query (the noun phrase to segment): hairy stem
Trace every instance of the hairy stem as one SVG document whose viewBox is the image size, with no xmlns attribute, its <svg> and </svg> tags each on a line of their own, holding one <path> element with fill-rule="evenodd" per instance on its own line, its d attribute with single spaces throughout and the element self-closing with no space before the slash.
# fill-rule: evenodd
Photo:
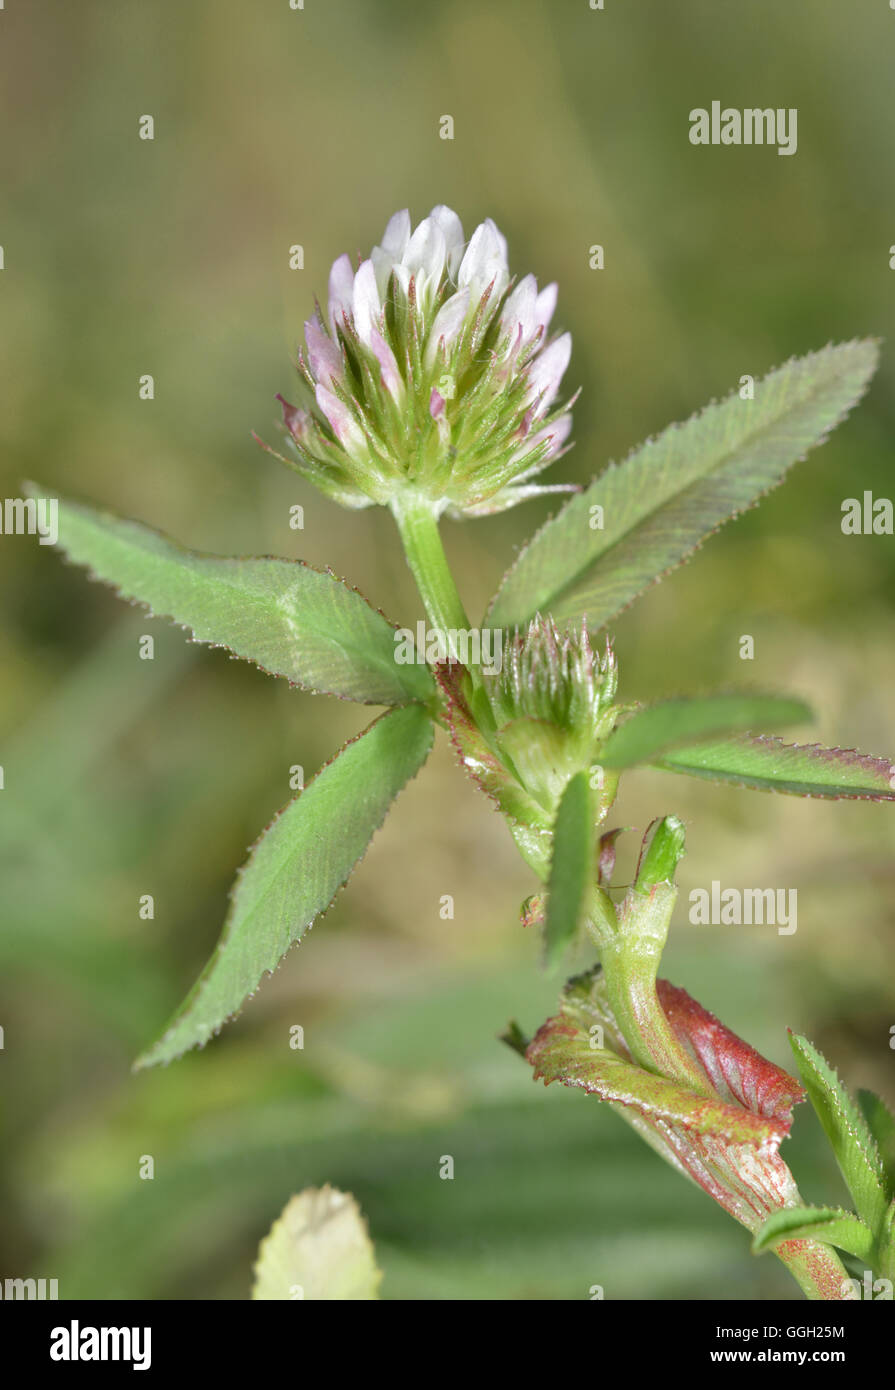
<svg viewBox="0 0 895 1390">
<path fill-rule="evenodd" d="M 430 623 L 433 627 L 446 634 L 452 630 L 469 630 L 470 624 L 449 568 L 441 540 L 435 511 L 431 501 L 403 491 L 391 504 L 408 563 L 415 580 Z M 453 650 L 451 654 L 455 660 L 459 659 Z"/>
<path fill-rule="evenodd" d="M 443 634 L 451 660 L 461 661 L 450 632 L 470 632 L 470 623 L 449 567 L 440 536 L 436 511 L 430 499 L 406 491 L 393 498 L 390 505 L 401 539 L 408 565 L 413 575 L 431 626 Z M 483 687 L 480 669 L 468 665 L 468 699 L 476 721 L 487 739 L 494 733 L 494 719 Z"/>
<path fill-rule="evenodd" d="M 858 1296 L 851 1287 L 848 1274 L 832 1247 L 813 1240 L 793 1240 L 781 1244 L 775 1252 L 797 1282 L 808 1299 L 812 1301 L 843 1301 L 856 1300 Z"/>
</svg>

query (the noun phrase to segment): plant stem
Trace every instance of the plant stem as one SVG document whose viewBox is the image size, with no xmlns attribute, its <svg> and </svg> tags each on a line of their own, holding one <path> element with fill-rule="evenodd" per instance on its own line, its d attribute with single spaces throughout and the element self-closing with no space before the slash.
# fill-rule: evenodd
<svg viewBox="0 0 895 1390">
<path fill-rule="evenodd" d="M 676 1038 L 660 1003 L 656 989 L 657 974 L 677 893 L 671 883 L 658 883 L 646 894 L 630 891 L 618 910 L 618 931 L 611 939 L 602 941 L 600 953 L 608 999 L 625 1044 L 633 1060 L 648 1071 L 665 1076 L 703 1095 L 711 1095 L 711 1089 L 706 1076 Z"/>
<path fill-rule="evenodd" d="M 432 503 L 426 499 L 405 491 L 392 500 L 391 507 L 401 538 L 407 561 L 415 580 L 431 626 L 446 634 L 453 630 L 469 631 L 470 624 L 449 568 L 439 533 L 437 517 Z M 453 659 L 460 659 L 452 652 Z"/>
<path fill-rule="evenodd" d="M 453 661 L 462 661 L 450 633 L 471 632 L 470 622 L 458 592 L 441 542 L 436 511 L 430 499 L 403 490 L 390 504 L 401 539 L 408 565 L 414 577 L 431 626 L 444 636 L 447 652 Z M 494 719 L 483 685 L 480 669 L 473 663 L 463 663 L 468 673 L 468 699 L 475 719 L 486 740 L 494 732 Z M 443 723 L 442 715 L 436 712 L 435 717 Z"/>
<path fill-rule="evenodd" d="M 647 893 L 629 893 L 619 920 L 620 931 L 609 936 L 594 922 L 592 929 L 599 939 L 609 1002 L 632 1058 L 648 1070 L 675 1079 L 702 1094 L 711 1094 L 706 1078 L 673 1033 L 656 994 L 656 976 L 677 891 L 669 882 L 653 884 Z M 470 624 L 450 570 L 441 540 L 435 508 L 428 499 L 405 491 L 390 503 L 407 559 L 431 626 L 443 635 L 451 659 L 460 660 L 450 632 L 470 632 Z M 791 1241 L 780 1246 L 776 1252 L 810 1300 L 837 1300 L 854 1296 L 848 1289 L 846 1272 L 832 1248 L 815 1241 Z M 479 671 L 470 669 L 474 705 L 486 706 Z"/>
<path fill-rule="evenodd" d="M 812 1301 L 851 1301 L 859 1297 L 851 1288 L 848 1274 L 832 1247 L 813 1240 L 792 1240 L 781 1245 L 774 1251 L 797 1282 L 808 1299 Z"/>
</svg>

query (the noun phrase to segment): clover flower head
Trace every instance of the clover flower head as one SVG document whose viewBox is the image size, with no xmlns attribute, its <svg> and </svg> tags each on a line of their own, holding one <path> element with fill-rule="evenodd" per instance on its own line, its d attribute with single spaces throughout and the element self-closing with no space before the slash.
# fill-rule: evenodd
<svg viewBox="0 0 895 1390">
<path fill-rule="evenodd" d="M 305 400 L 297 407 L 279 397 L 295 458 L 283 458 L 331 498 L 351 507 L 390 503 L 407 489 L 428 500 L 436 514 L 479 515 L 499 511 L 542 492 L 573 490 L 566 486 L 543 487 L 530 481 L 564 451 L 571 428 L 570 402 L 556 403 L 571 351 L 571 335 L 549 336 L 558 291 L 553 283 L 540 291 L 533 275 L 511 284 L 506 240 L 490 218 L 479 224 L 467 243 L 458 215 L 439 205 L 414 229 L 406 209 L 393 215 L 372 254 L 354 266 L 347 255 L 339 256 L 330 272 L 327 303 L 305 325 L 305 344 L 297 361 Z"/>
</svg>

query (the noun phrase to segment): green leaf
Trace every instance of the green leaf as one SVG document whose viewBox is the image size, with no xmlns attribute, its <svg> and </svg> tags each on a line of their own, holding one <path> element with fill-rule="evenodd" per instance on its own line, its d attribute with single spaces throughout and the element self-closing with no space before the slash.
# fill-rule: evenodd
<svg viewBox="0 0 895 1390">
<path fill-rule="evenodd" d="M 798 699 L 769 695 L 731 693 L 704 697 L 670 699 L 635 711 L 612 732 L 600 755 L 600 764 L 606 767 L 620 769 L 652 761 L 659 755 L 677 746 L 719 734 L 747 730 L 764 723 L 781 724 L 807 721 L 813 717 L 810 708 Z"/>
<path fill-rule="evenodd" d="M 231 912 L 215 952 L 164 1036 L 135 1063 L 138 1068 L 168 1061 L 193 1047 L 202 1045 L 238 1012 L 244 1001 L 331 902 L 365 852 L 396 794 L 415 775 L 431 748 L 433 733 L 429 718 L 420 706 L 412 705 L 382 715 L 320 771 L 295 800 L 282 811 L 257 842 L 233 892 Z"/>
<path fill-rule="evenodd" d="M 760 735 L 739 735 L 716 742 L 679 748 L 665 753 L 654 765 L 665 770 L 754 789 L 829 799 L 895 800 L 895 765 L 890 760 L 862 754 L 854 750 L 830 749 L 817 745 L 786 744 L 779 738 Z"/>
<path fill-rule="evenodd" d="M 327 1185 L 320 1189 L 307 1189 L 290 1200 L 260 1247 L 252 1296 L 253 1300 L 321 1300 L 366 1301 L 378 1299 L 382 1273 L 378 1268 L 366 1223 L 354 1197 Z"/>
<path fill-rule="evenodd" d="M 372 704 L 398 704 L 431 698 L 434 686 L 426 665 L 396 663 L 395 629 L 363 596 L 330 573 L 320 571 L 298 560 L 216 557 L 184 549 L 149 527 L 69 501 L 59 500 L 59 545 L 73 561 L 88 568 L 93 576 L 114 586 L 122 596 L 142 603 L 155 614 L 171 617 L 200 641 L 227 647 L 236 655 L 309 690 Z"/>
<path fill-rule="evenodd" d="M 874 341 L 858 341 L 830 347 L 779 367 L 756 385 L 754 400 L 742 400 L 736 393 L 640 446 L 620 465 L 612 465 L 538 532 L 505 577 L 489 609 L 487 623 L 508 628 L 523 627 L 537 612 L 549 613 L 560 627 L 585 615 L 592 630 L 605 625 L 657 579 L 684 561 L 712 532 L 781 482 L 788 468 L 827 436 L 864 392 L 879 358 Z M 591 529 L 595 506 L 602 507 L 603 529 Z"/>
<path fill-rule="evenodd" d="M 888 1195 L 895 1200 L 895 1117 L 881 1097 L 869 1089 L 858 1089 L 857 1099 L 863 1116 L 879 1150 L 887 1176 Z"/>
<path fill-rule="evenodd" d="M 817 1049 L 805 1037 L 790 1032 L 790 1041 L 805 1088 L 830 1142 L 860 1217 L 875 1236 L 880 1232 L 888 1204 L 886 1177 L 881 1155 L 861 1113 L 848 1091 Z"/>
<path fill-rule="evenodd" d="M 878 1247 L 879 1251 L 877 1272 L 890 1281 L 895 1283 L 895 1198 L 888 1208 L 878 1235 Z"/>
<path fill-rule="evenodd" d="M 576 934 L 594 873 L 595 829 L 587 772 L 581 771 L 570 779 L 561 798 L 554 829 L 553 851 L 548 886 L 545 927 L 546 962 L 548 969 L 554 969 Z"/>
<path fill-rule="evenodd" d="M 874 1239 L 870 1230 L 854 1215 L 841 1209 L 822 1207 L 790 1207 L 778 1210 L 767 1219 L 755 1235 L 752 1245 L 753 1254 L 763 1253 L 781 1241 L 798 1240 L 816 1240 L 833 1245 L 869 1263 L 874 1252 Z"/>
</svg>

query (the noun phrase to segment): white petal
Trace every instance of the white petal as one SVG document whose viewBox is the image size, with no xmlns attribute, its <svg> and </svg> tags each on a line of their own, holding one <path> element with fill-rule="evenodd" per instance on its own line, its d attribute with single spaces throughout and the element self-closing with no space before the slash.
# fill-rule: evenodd
<svg viewBox="0 0 895 1390">
<path fill-rule="evenodd" d="M 334 328 L 342 325 L 342 315 L 346 312 L 351 313 L 354 277 L 349 256 L 345 253 L 333 263 L 329 278 L 329 318 Z"/>
<path fill-rule="evenodd" d="M 506 510 L 534 497 L 557 493 L 571 493 L 577 490 L 575 484 L 561 484 L 544 486 L 526 483 L 518 487 L 514 483 L 503 488 L 482 502 L 469 506 L 447 508 L 447 514 L 453 518 L 458 519 L 465 517 L 483 517 Z"/>
<path fill-rule="evenodd" d="M 375 270 L 377 286 L 380 300 L 384 299 L 393 267 L 403 256 L 410 240 L 411 226 L 409 211 L 405 209 L 391 216 L 380 244 L 372 249 L 371 256 Z"/>
<path fill-rule="evenodd" d="M 406 208 L 392 215 L 387 225 L 380 246 L 383 251 L 391 255 L 395 261 L 402 258 L 409 242 L 411 233 L 411 222 L 409 212 Z"/>
<path fill-rule="evenodd" d="M 439 281 L 444 269 L 447 248 L 444 233 L 436 221 L 426 218 L 415 230 L 402 259 L 403 264 L 419 281 L 422 277 L 426 282 Z"/>
<path fill-rule="evenodd" d="M 356 329 L 362 341 L 369 344 L 372 331 L 378 324 L 381 312 L 381 307 L 373 262 L 368 259 L 361 264 L 354 278 L 352 305 Z"/>
<path fill-rule="evenodd" d="M 391 275 L 395 265 L 395 261 L 391 254 L 380 247 L 374 247 L 371 253 L 371 259 L 374 267 L 378 292 L 381 303 L 385 300 Z"/>
<path fill-rule="evenodd" d="M 508 264 L 508 245 L 505 237 L 490 217 L 486 221 L 497 240 L 502 258 L 505 264 Z"/>
<path fill-rule="evenodd" d="M 398 283 L 406 297 L 409 293 L 409 289 L 411 273 L 407 266 L 399 262 L 394 264 L 394 273 Z"/>
<path fill-rule="evenodd" d="M 480 299 L 485 290 L 493 283 L 490 303 L 494 303 L 505 290 L 509 276 L 506 257 L 506 242 L 490 218 L 485 220 L 474 232 L 461 263 L 458 274 L 458 284 L 462 287 L 469 286 L 474 300 Z"/>
<path fill-rule="evenodd" d="M 571 334 L 567 332 L 562 335 L 535 357 L 529 369 L 529 397 L 537 402 L 535 410 L 536 417 L 544 414 L 557 393 L 563 375 L 569 363 L 571 352 Z"/>
<path fill-rule="evenodd" d="M 462 224 L 458 215 L 445 205 L 438 205 L 432 209 L 429 216 L 440 228 L 445 238 L 447 267 L 449 275 L 455 281 L 463 253 L 464 239 Z"/>
<path fill-rule="evenodd" d="M 468 289 L 464 289 L 450 297 L 438 311 L 432 324 L 426 349 L 426 365 L 429 369 L 434 363 L 438 350 L 442 337 L 448 350 L 461 331 L 467 316 L 470 298 Z"/>
</svg>

